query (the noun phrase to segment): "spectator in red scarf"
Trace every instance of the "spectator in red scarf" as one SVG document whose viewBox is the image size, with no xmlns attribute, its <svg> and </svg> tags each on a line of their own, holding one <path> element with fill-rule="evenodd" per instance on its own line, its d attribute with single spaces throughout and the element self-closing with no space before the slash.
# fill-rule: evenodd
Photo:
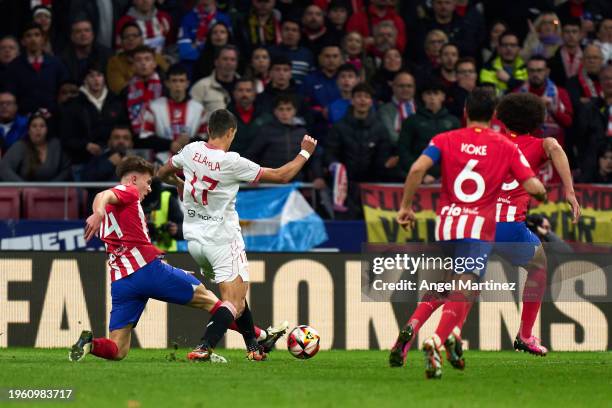
<svg viewBox="0 0 612 408">
<path fill-rule="evenodd" d="M 573 110 L 569 96 L 565 89 L 556 85 L 549 77 L 550 71 L 545 58 L 538 56 L 534 56 L 528 61 L 527 66 L 528 80 L 515 92 L 528 92 L 540 97 L 546 106 L 546 117 L 540 135 L 544 137 L 555 137 L 561 146 L 565 147 L 565 131 L 571 127 L 573 120 Z"/>
<path fill-rule="evenodd" d="M 582 53 L 582 66 L 576 75 L 568 79 L 567 84 L 567 89 L 571 99 L 574 110 L 577 112 L 585 105 L 593 99 L 602 96 L 602 91 L 599 79 L 599 73 L 604 65 L 603 60 L 603 55 L 600 48 L 596 45 L 592 44 L 586 46 Z"/>
<path fill-rule="evenodd" d="M 357 32 L 353 31 L 345 35 L 342 41 L 342 51 L 346 62 L 353 65 L 358 70 L 360 78 L 362 82 L 370 79 L 375 72 L 376 68 L 374 60 L 365 53 L 365 45 L 363 37 Z"/>
<path fill-rule="evenodd" d="M 165 46 L 171 42 L 172 22 L 171 18 L 169 14 L 156 8 L 155 4 L 155 0 L 133 0 L 133 5 L 128 11 L 117 23 L 115 27 L 115 41 L 116 47 L 120 49 L 122 44 L 121 33 L 124 24 L 128 22 L 136 22 L 139 26 L 144 35 L 144 44 L 152 48 L 157 52 L 162 52 Z"/>
<path fill-rule="evenodd" d="M 393 0 L 372 0 L 369 9 L 353 14 L 350 18 L 347 24 L 347 31 L 356 31 L 366 38 L 366 43 L 368 46 L 374 43 L 373 34 L 373 27 L 383 21 L 391 21 L 395 26 L 397 30 L 397 35 L 396 48 L 403 52 L 406 46 L 406 32 L 405 25 L 402 19 L 396 12 Z"/>
<path fill-rule="evenodd" d="M 230 17 L 226 14 L 218 10 L 216 0 L 198 0 L 194 9 L 189 12 L 182 18 L 178 43 L 180 60 L 191 69 L 191 64 L 198 59 L 200 53 L 203 49 L 205 45 L 208 32 L 217 22 L 222 22 L 231 29 L 232 26 Z"/>
<path fill-rule="evenodd" d="M 125 97 L 128 113 L 128 115 L 134 134 L 140 134 L 142 126 L 143 114 L 150 102 L 162 96 L 163 87 L 159 76 L 156 71 L 157 67 L 154 50 L 149 47 L 143 45 L 132 51 L 134 76 L 130 80 L 127 86 L 121 94 Z"/>
</svg>

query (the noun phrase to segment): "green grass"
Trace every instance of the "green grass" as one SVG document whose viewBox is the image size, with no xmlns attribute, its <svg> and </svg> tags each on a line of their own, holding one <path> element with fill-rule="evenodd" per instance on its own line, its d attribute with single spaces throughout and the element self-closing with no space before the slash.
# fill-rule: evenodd
<svg viewBox="0 0 612 408">
<path fill-rule="evenodd" d="M 327 407 L 415 407 L 432 406 L 436 408 L 478 406 L 539 407 L 610 406 L 612 395 L 612 352 L 574 353 L 552 353 L 544 358 L 513 352 L 466 352 L 467 367 L 465 372 L 458 372 L 445 363 L 442 381 L 425 380 L 421 353 L 410 352 L 408 366 L 399 370 L 387 368 L 387 353 L 378 351 L 321 351 L 315 358 L 305 361 L 295 359 L 283 350 L 273 352 L 269 361 L 261 363 L 247 362 L 242 351 L 217 350 L 231 360 L 228 365 L 194 364 L 183 360 L 187 350 L 178 350 L 176 361 L 168 361 L 169 350 L 133 350 L 123 362 L 109 362 L 90 356 L 80 363 L 67 362 L 67 350 L 17 349 L 0 349 L 0 387 L 44 388 L 55 387 L 75 389 L 75 401 L 62 403 L 40 402 L 37 406 L 48 407 L 261 407 L 285 406 L 318 408 Z M 32 403 L 6 403 L 0 401 L 0 405 L 22 407 L 36 405 Z"/>
</svg>

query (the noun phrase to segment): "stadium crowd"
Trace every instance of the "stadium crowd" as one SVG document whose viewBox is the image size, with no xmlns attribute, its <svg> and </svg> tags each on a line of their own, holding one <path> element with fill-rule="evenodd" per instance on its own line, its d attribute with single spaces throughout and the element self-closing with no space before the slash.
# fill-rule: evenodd
<svg viewBox="0 0 612 408">
<path fill-rule="evenodd" d="M 519 0 L 509 1 L 487 0 L 233 0 L 25 0 L 0 3 L 0 181 L 115 181 L 114 168 L 129 151 L 162 163 L 191 141 L 207 139 L 207 118 L 214 109 L 227 108 L 237 116 L 239 127 L 232 149 L 265 167 L 276 167 L 294 157 L 300 150 L 299 142 L 305 132 L 317 138 L 321 147 L 297 180 L 311 182 L 319 192 L 322 216 L 343 219 L 361 218 L 359 182 L 400 182 L 433 135 L 462 126 L 464 100 L 476 85 L 490 86 L 500 95 L 511 92 L 530 92 L 541 97 L 548 113 L 540 135 L 555 137 L 567 153 L 577 182 L 612 183 L 612 3 L 608 0 Z M 559 181 L 551 166 L 540 175 L 547 184 Z M 423 182 L 435 183 L 440 175 L 435 167 Z"/>
</svg>

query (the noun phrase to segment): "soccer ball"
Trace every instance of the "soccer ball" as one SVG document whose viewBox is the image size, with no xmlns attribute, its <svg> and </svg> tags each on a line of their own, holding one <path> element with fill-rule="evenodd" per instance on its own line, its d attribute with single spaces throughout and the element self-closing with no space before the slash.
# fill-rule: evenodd
<svg viewBox="0 0 612 408">
<path fill-rule="evenodd" d="M 320 337 L 317 331 L 311 327 L 306 325 L 299 325 L 290 332 L 287 338 L 287 346 L 290 353 L 295 357 L 299 359 L 309 359 L 315 356 L 319 350 L 320 344 Z"/>
</svg>

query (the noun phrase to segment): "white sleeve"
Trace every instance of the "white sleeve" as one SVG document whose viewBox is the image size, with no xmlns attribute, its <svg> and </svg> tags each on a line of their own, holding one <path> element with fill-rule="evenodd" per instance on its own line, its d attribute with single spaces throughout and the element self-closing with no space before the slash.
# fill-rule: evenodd
<svg viewBox="0 0 612 408">
<path fill-rule="evenodd" d="M 261 166 L 243 157 L 238 156 L 232 167 L 232 175 L 235 179 L 239 181 L 253 183 L 258 182 L 263 172 Z"/>
<path fill-rule="evenodd" d="M 185 153 L 188 149 L 187 150 L 187 146 L 186 146 L 174 155 L 173 155 L 169 158 L 170 162 L 175 168 L 179 169 L 183 169 L 185 165 Z"/>
</svg>

